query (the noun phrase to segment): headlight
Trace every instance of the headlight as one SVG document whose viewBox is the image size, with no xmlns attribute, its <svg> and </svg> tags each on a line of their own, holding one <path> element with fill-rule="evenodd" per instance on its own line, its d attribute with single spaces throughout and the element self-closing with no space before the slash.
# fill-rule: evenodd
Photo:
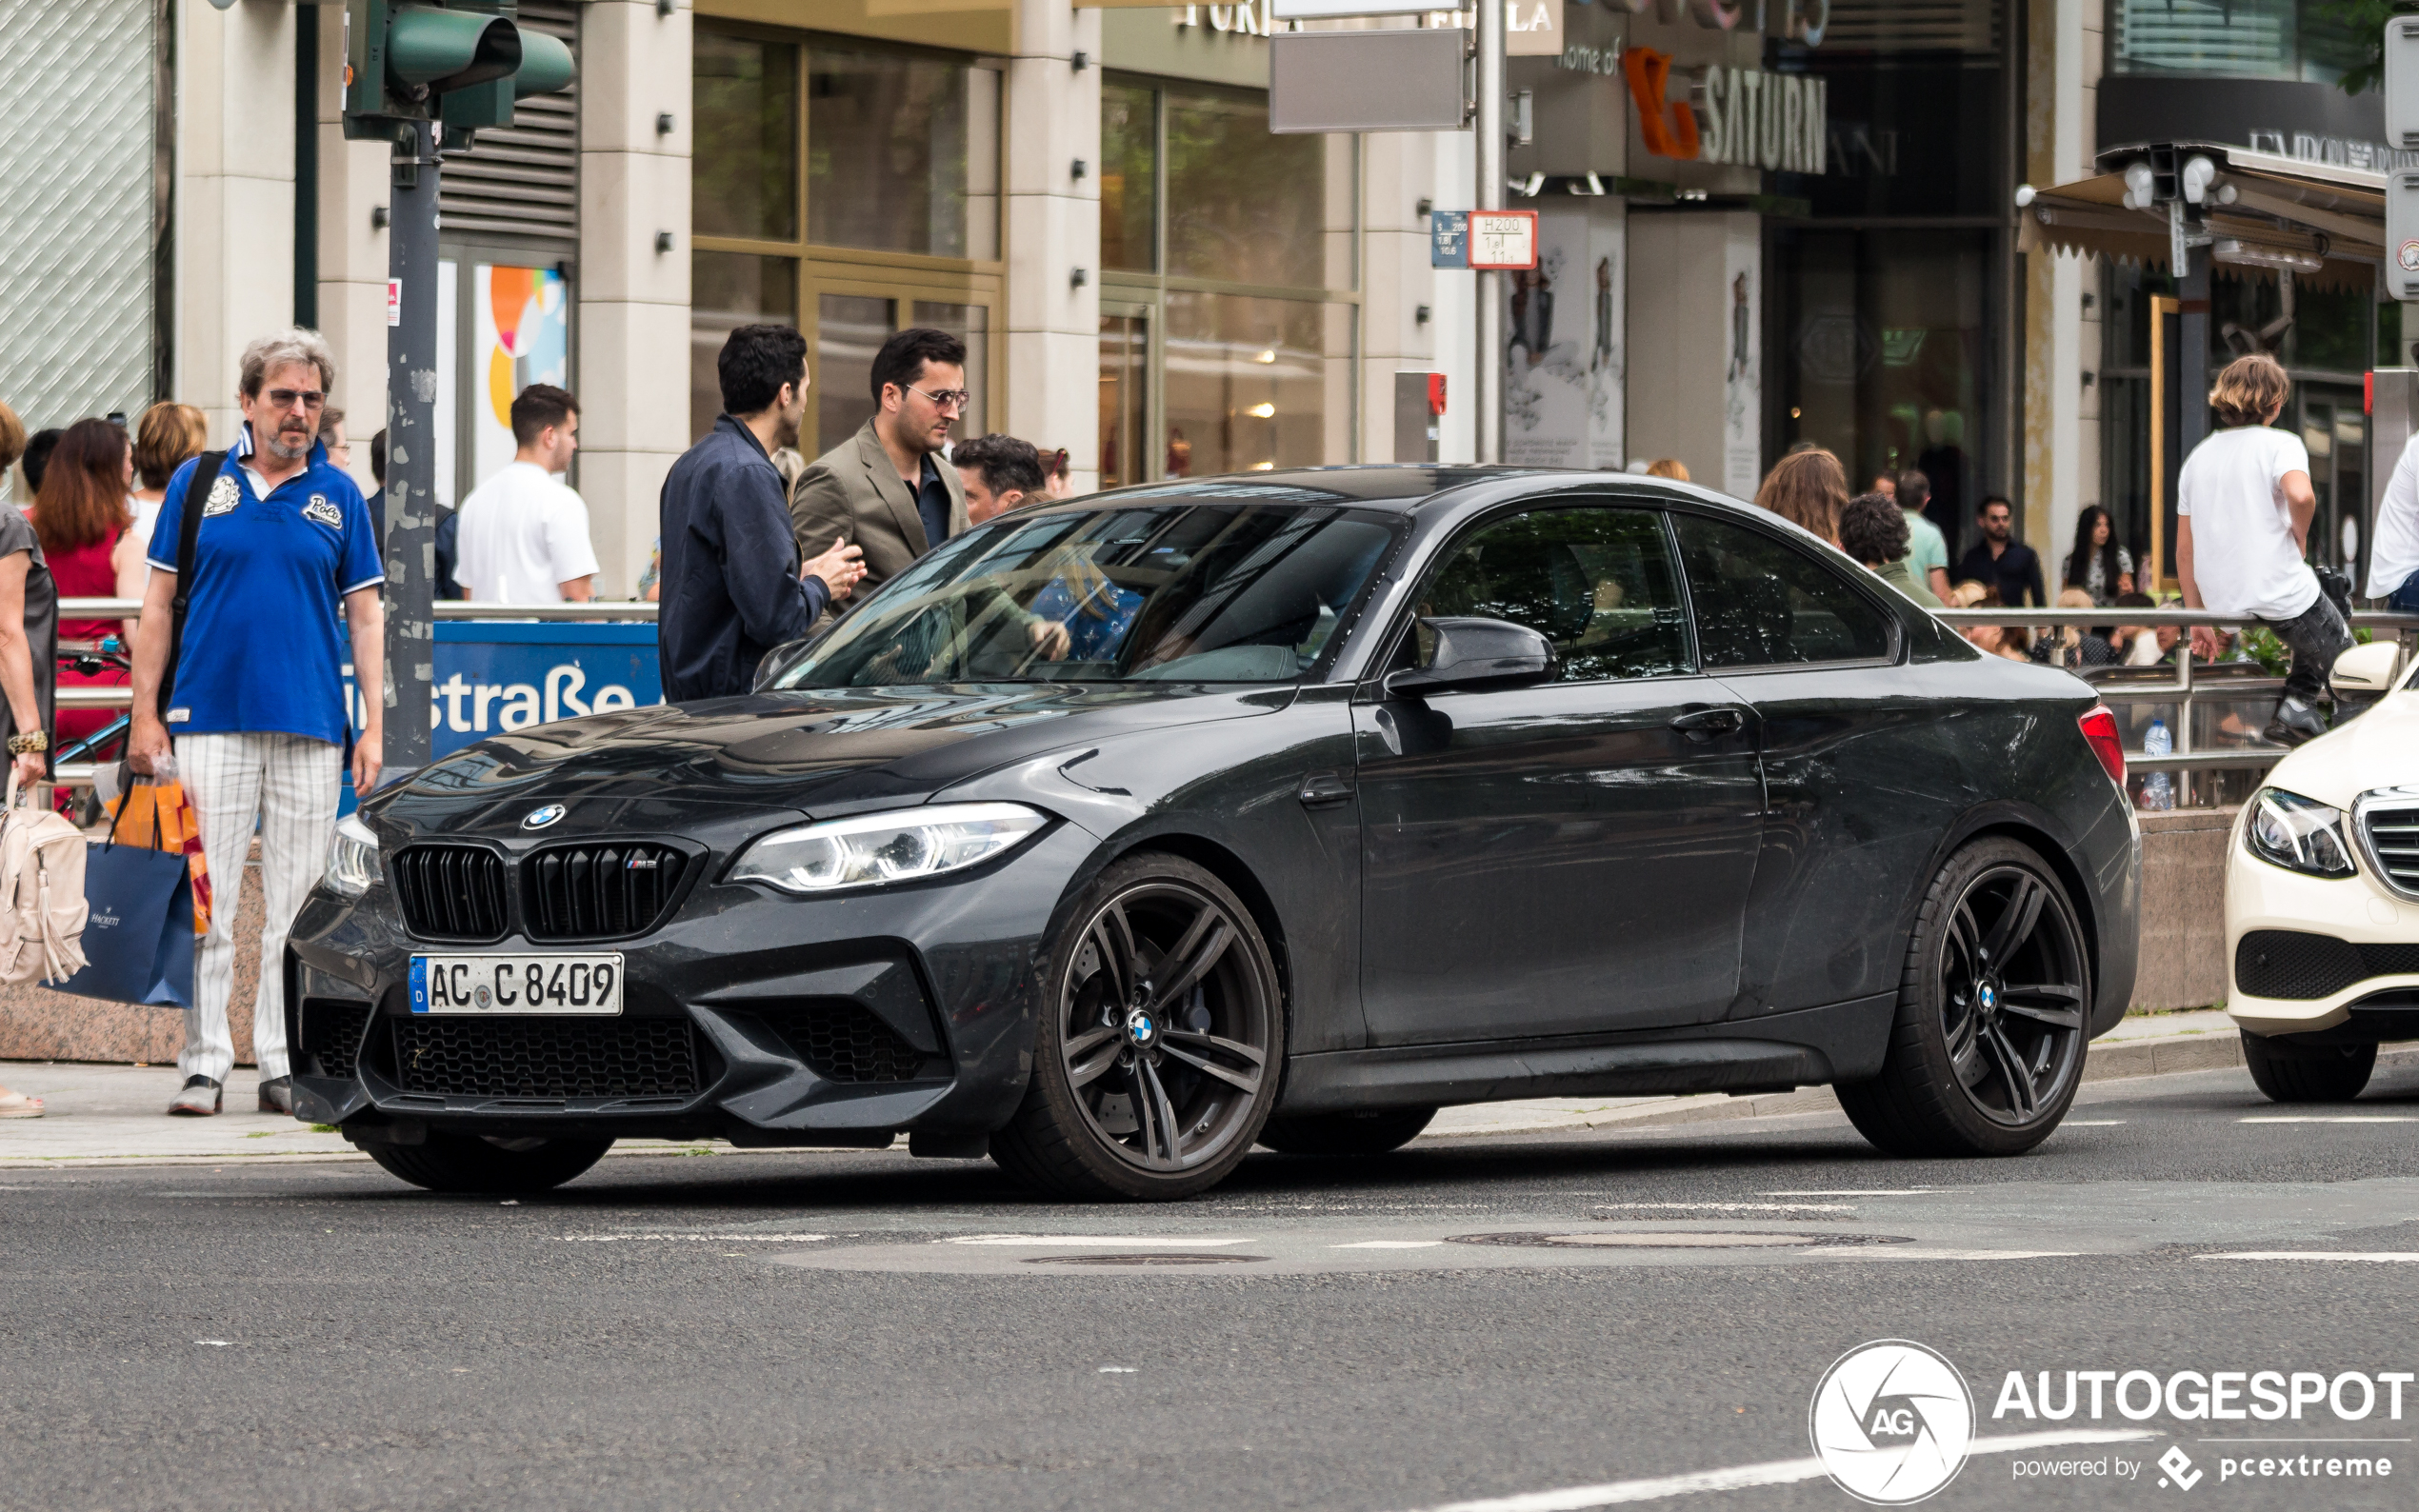
<svg viewBox="0 0 2419 1512">
<path fill-rule="evenodd" d="M 2253 797 L 2246 828 L 2246 846 L 2255 856 L 2289 870 L 2319 877 L 2343 878 L 2356 874 L 2342 811 L 2293 793 L 2270 787 L 2262 789 Z"/>
<path fill-rule="evenodd" d="M 815 824 L 765 835 L 748 847 L 730 874 L 733 881 L 758 881 L 792 893 L 819 893 L 930 878 L 972 866 L 1010 849 L 1049 823 L 1045 815 L 1015 804 L 989 803 L 936 806 L 920 809 L 897 810 Z"/>
<path fill-rule="evenodd" d="M 373 883 L 383 880 L 378 839 L 356 813 L 340 819 L 336 824 L 323 883 L 330 890 L 347 897 L 358 897 Z"/>
</svg>

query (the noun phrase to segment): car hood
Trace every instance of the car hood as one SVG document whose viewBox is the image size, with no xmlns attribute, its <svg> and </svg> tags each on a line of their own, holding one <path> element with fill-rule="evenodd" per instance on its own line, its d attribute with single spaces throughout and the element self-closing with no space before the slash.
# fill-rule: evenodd
<svg viewBox="0 0 2419 1512">
<path fill-rule="evenodd" d="M 2419 785 L 2419 688 L 2395 691 L 2348 724 L 2296 750 L 2270 771 L 2269 783 L 2340 808 L 2349 808 L 2357 795 L 2375 788 Z"/>
<path fill-rule="evenodd" d="M 1265 714 L 1291 701 L 1293 686 L 1211 687 L 1195 685 L 985 685 L 774 692 L 594 715 L 490 737 L 430 765 L 364 806 L 372 819 L 394 819 L 419 832 L 515 832 L 540 806 L 561 804 L 563 818 L 545 826 L 547 839 L 602 826 L 677 826 L 685 816 L 741 808 L 830 814 L 923 799 L 938 789 L 1003 765 L 1132 731 Z"/>
</svg>

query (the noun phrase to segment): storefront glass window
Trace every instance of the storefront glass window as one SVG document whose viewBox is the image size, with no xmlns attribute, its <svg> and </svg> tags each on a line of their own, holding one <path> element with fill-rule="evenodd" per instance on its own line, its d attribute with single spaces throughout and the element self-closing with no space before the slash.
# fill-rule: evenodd
<svg viewBox="0 0 2419 1512">
<path fill-rule="evenodd" d="M 1997 216 L 2005 199 L 1998 191 L 2002 107 L 1996 60 L 1891 60 L 1882 63 L 1812 54 L 1808 69 L 1828 85 L 1829 146 L 1826 173 L 1775 175 L 1778 192 L 1809 200 L 1816 217 L 1928 216 Z"/>
<path fill-rule="evenodd" d="M 1099 423 L 1101 443 L 1098 481 L 1104 489 L 1142 482 L 1149 476 L 1141 454 L 1149 443 L 1149 329 L 1147 317 L 1136 314 L 1104 314 L 1100 324 Z"/>
<path fill-rule="evenodd" d="M 741 325 L 760 323 L 797 324 L 797 264 L 794 259 L 702 250 L 692 255 L 690 436 L 703 437 L 722 411 L 717 359 L 729 333 Z"/>
<path fill-rule="evenodd" d="M 1111 84 L 1103 87 L 1101 205 L 1102 267 L 1143 272 L 1156 271 L 1156 185 L 1157 139 L 1154 91 L 1134 86 Z"/>
<path fill-rule="evenodd" d="M 1931 482 L 1933 506 L 1929 511 L 1957 553 L 1961 535 L 1970 546 L 1972 510 L 1985 493 L 2006 490 L 1982 470 L 1991 451 L 1983 383 L 1994 368 L 1987 230 L 1785 230 L 1778 242 L 1776 293 L 1789 359 L 1775 365 L 1783 385 L 1782 447 L 1811 439 L 1837 453 L 1859 488 L 1879 472 L 1920 468 Z"/>
<path fill-rule="evenodd" d="M 817 299 L 816 431 L 819 444 L 828 448 L 856 432 L 876 410 L 870 385 L 873 359 L 894 328 L 895 300 L 877 297 L 823 293 Z"/>
<path fill-rule="evenodd" d="M 983 305 L 916 300 L 912 307 L 912 324 L 950 331 L 965 343 L 968 354 L 965 366 L 970 394 L 955 434 L 970 437 L 987 433 L 986 406 L 988 384 L 981 379 L 989 372 L 989 308 Z"/>
<path fill-rule="evenodd" d="M 2109 30 L 2111 72 L 2308 80 L 2332 84 L 2362 58 L 2358 28 L 2346 24 L 2339 0 L 2109 0 Z"/>
<path fill-rule="evenodd" d="M 794 44 L 729 34 L 700 28 L 695 36 L 694 98 L 696 147 L 693 161 L 693 227 L 695 234 L 785 241 L 797 235 L 798 49 Z"/>
<path fill-rule="evenodd" d="M 817 245 L 988 260 L 997 255 L 998 74 L 990 70 L 911 54 L 817 46 L 810 52 L 808 75 L 808 239 Z"/>
<path fill-rule="evenodd" d="M 1168 195 L 1168 270 L 1173 274 L 1259 285 L 1314 288 L 1324 286 L 1325 138 L 1312 135 L 1273 135 L 1269 130 L 1266 99 L 1170 92 L 1165 96 Z"/>
<path fill-rule="evenodd" d="M 1172 291 L 1166 296 L 1167 344 L 1165 476 L 1176 477 L 1320 465 L 1326 456 L 1327 347 L 1322 306 L 1309 302 Z"/>
</svg>

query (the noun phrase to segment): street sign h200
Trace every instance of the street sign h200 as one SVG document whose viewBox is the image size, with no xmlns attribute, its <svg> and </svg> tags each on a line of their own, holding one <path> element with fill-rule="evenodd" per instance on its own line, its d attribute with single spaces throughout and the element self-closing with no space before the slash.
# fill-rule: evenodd
<svg viewBox="0 0 2419 1512">
<path fill-rule="evenodd" d="M 1442 210 L 1430 212 L 1431 268 L 1485 270 L 1523 270 L 1537 268 L 1536 235 L 1537 212 L 1527 210 Z"/>
</svg>

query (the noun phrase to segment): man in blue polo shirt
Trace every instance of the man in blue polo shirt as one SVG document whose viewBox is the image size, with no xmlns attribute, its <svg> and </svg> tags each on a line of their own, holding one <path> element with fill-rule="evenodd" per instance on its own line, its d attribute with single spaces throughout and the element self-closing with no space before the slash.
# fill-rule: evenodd
<svg viewBox="0 0 2419 1512">
<path fill-rule="evenodd" d="M 238 399 L 246 423 L 223 468 L 212 477 L 197 477 L 198 460 L 186 463 L 170 482 L 146 557 L 150 569 L 135 645 L 130 757 L 136 771 L 155 771 L 173 745 L 177 774 L 196 809 L 214 896 L 178 1065 L 187 1081 L 168 1111 L 200 1116 L 219 1112 L 233 1053 L 229 1025 L 239 888 L 257 821 L 266 917 L 252 1030 L 261 1111 L 292 1111 L 280 967 L 287 932 L 329 852 L 341 786 L 340 757 L 349 723 L 342 684 L 345 624 L 367 724 L 352 750 L 355 790 L 370 793 L 381 768 L 383 623 L 380 549 L 365 501 L 349 476 L 329 462 L 317 429 L 334 377 L 332 354 L 318 333 L 296 328 L 251 343 L 242 356 Z M 201 508 L 178 663 L 162 699 L 185 510 Z"/>
</svg>

